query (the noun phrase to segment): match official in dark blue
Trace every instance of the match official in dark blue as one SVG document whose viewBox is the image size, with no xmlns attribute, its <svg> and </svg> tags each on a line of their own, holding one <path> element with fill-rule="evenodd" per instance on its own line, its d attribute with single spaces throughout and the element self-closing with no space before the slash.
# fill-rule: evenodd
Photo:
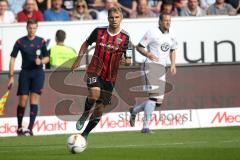
<svg viewBox="0 0 240 160">
<path fill-rule="evenodd" d="M 17 135 L 33 135 L 32 129 L 37 115 L 40 96 L 44 85 L 44 77 L 45 79 L 43 68 L 43 64 L 49 63 L 49 55 L 47 51 L 45 40 L 43 38 L 36 36 L 36 32 L 38 27 L 38 24 L 36 20 L 31 19 L 27 21 L 27 35 L 17 40 L 14 46 L 12 51 L 11 56 L 9 67 L 9 80 L 8 87 L 12 86 L 14 83 L 14 72 L 15 60 L 17 56 L 19 51 L 20 51 L 22 58 L 22 69 L 19 75 L 17 96 L 19 96 L 19 101 L 17 109 L 17 116 L 18 124 Z M 30 96 L 30 120 L 28 128 L 25 132 L 22 127 L 22 122 L 24 115 L 25 109 L 27 105 L 28 99 Z"/>
</svg>

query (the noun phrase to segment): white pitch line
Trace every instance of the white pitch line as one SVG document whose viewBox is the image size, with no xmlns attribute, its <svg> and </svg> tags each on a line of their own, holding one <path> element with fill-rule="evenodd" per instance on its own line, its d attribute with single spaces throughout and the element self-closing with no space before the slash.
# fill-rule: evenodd
<svg viewBox="0 0 240 160">
<path fill-rule="evenodd" d="M 164 146 L 172 146 L 177 145 L 175 146 L 188 145 L 199 144 L 203 144 L 212 143 L 209 141 L 194 141 L 190 142 L 178 142 L 168 143 L 150 144 L 134 144 L 118 145 L 96 146 L 92 146 L 88 148 L 91 149 L 104 149 L 121 148 L 154 148 Z M 46 145 L 42 146 L 39 145 L 38 147 L 37 144 L 34 148 L 31 146 L 26 146 L 18 148 L 18 146 L 5 147 L 4 149 L 9 149 L 7 150 L 0 150 L 0 153 L 7 153 L 12 152 L 11 148 L 17 149 L 13 151 L 16 152 L 22 152 L 24 149 L 24 152 L 28 152 L 26 151 L 32 152 L 33 148 L 35 150 L 43 151 L 47 150 L 47 151 L 51 150 L 55 150 L 58 148 L 63 148 L 64 144 L 63 145 L 59 144 L 55 145 L 47 146 Z M 217 142 L 224 143 L 233 143 L 240 142 L 239 140 L 222 140 Z M 26 148 L 31 148 L 31 150 L 26 150 Z"/>
<path fill-rule="evenodd" d="M 91 149 L 104 149 L 121 148 L 150 148 L 148 147 L 154 148 L 162 146 L 170 146 L 179 145 L 190 144 L 192 143 L 174 142 L 176 143 L 169 143 L 151 144 L 134 144 L 118 145 L 98 146 L 92 146 L 88 148 Z M 26 151 L 26 148 L 30 148 L 32 149 L 28 152 L 32 152 L 33 148 L 35 150 L 43 151 L 48 150 L 56 150 L 57 148 L 61 148 L 65 145 L 57 145 L 55 146 L 35 146 L 34 148 L 30 146 L 25 146 L 21 148 L 15 147 L 7 147 L 5 148 L 9 150 L 5 150 L 0 150 L 0 153 L 5 153 L 12 152 L 11 150 L 10 152 L 10 148 L 14 148 L 15 150 L 13 151 L 18 152 L 22 152 L 24 149 L 24 152 L 28 151 L 27 149 Z M 196 141 L 197 142 L 193 142 L 192 144 L 197 144 L 197 143 L 201 144 L 203 142 L 199 141 L 200 142 Z"/>
<path fill-rule="evenodd" d="M 224 140 L 219 142 L 223 143 L 233 143 L 240 142 L 240 140 Z"/>
<path fill-rule="evenodd" d="M 120 148 L 135 147 L 140 148 L 145 147 L 143 148 L 148 147 L 154 147 L 167 146 L 182 145 L 200 144 L 207 143 L 207 141 L 194 141 L 192 142 L 188 142 L 186 143 L 182 142 L 168 143 L 152 144 L 134 144 L 120 145 L 116 145 L 112 146 L 114 145 L 110 146 L 111 145 L 105 146 L 93 146 L 90 148 L 101 148 L 105 149 L 110 148 Z"/>
</svg>

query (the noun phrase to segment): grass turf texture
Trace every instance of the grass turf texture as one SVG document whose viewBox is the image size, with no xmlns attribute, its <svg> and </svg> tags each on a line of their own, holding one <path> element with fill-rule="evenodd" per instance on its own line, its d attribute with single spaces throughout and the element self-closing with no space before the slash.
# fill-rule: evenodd
<svg viewBox="0 0 240 160">
<path fill-rule="evenodd" d="M 66 142 L 68 135 L 41 136 L 29 137 L 18 137 L 0 138 L 0 160 L 30 160 L 34 159 L 35 160 L 39 159 L 50 160 L 54 159 L 59 160 L 72 160 L 76 159 L 81 160 L 159 160 L 157 159 L 166 160 L 209 160 L 207 159 L 216 160 L 235 160 L 240 159 L 240 127 L 227 127 L 225 128 L 188 129 L 174 130 L 155 130 L 154 133 L 148 134 L 143 134 L 139 132 L 129 132 L 101 133 L 91 134 L 88 139 L 88 148 L 83 153 L 77 154 L 72 154 L 66 150 Z"/>
</svg>

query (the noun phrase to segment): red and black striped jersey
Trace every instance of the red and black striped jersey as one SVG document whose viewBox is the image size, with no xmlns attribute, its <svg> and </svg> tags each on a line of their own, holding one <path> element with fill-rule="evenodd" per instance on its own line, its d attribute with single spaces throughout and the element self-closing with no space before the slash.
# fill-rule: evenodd
<svg viewBox="0 0 240 160">
<path fill-rule="evenodd" d="M 99 27 L 94 30 L 90 35 L 86 41 L 90 46 L 94 41 L 96 43 L 95 50 L 91 61 L 87 68 L 87 73 L 95 73 L 103 79 L 103 80 L 108 81 L 115 82 L 117 75 L 117 73 L 122 56 L 126 56 L 126 50 L 128 49 L 129 43 L 129 36 L 127 32 L 123 30 L 120 30 L 120 32 L 113 35 L 108 31 L 108 27 Z"/>
</svg>

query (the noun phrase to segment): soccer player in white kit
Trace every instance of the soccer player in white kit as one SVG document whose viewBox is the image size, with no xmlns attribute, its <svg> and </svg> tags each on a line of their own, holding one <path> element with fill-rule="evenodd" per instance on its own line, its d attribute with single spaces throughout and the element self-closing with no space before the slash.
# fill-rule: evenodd
<svg viewBox="0 0 240 160">
<path fill-rule="evenodd" d="M 130 125 L 133 127 L 135 123 L 136 114 L 144 110 L 143 126 L 142 133 L 149 133 L 150 131 L 149 126 L 149 122 L 152 116 L 152 113 L 155 109 L 155 107 L 160 107 L 163 101 L 165 89 L 165 66 L 166 68 L 168 58 L 170 58 L 171 64 L 170 70 L 172 75 L 176 75 L 176 66 L 175 64 L 177 43 L 169 31 L 170 26 L 171 22 L 171 15 L 164 13 L 159 16 L 159 27 L 150 30 L 146 32 L 144 36 L 138 44 L 137 49 L 142 55 L 146 57 L 146 59 L 143 65 L 143 70 L 145 75 L 144 78 L 145 83 L 144 90 L 148 92 L 149 96 L 149 99 L 141 104 L 129 109 L 131 115 L 130 118 Z"/>
</svg>

